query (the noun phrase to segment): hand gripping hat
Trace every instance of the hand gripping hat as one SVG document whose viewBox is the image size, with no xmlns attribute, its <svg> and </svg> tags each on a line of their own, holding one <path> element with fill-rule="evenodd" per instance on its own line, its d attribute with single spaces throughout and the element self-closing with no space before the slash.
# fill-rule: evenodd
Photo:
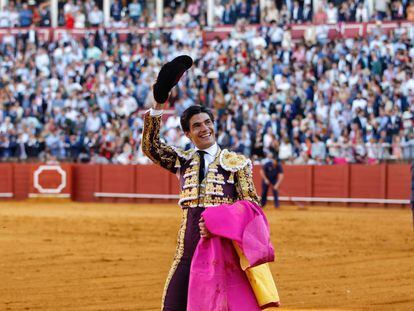
<svg viewBox="0 0 414 311">
<path fill-rule="evenodd" d="M 173 87 L 177 84 L 184 72 L 192 66 L 193 62 L 192 58 L 186 55 L 182 55 L 175 58 L 171 61 L 163 65 L 158 75 L 157 80 L 153 87 L 153 92 L 154 98 L 157 103 L 164 103 L 168 100 L 169 93 Z"/>
</svg>

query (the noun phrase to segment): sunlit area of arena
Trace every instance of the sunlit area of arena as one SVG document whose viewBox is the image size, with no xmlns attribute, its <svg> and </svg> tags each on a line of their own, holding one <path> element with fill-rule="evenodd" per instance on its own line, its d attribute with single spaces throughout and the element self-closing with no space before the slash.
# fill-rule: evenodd
<svg viewBox="0 0 414 311">
<path fill-rule="evenodd" d="M 1 250 L 0 264 L 1 268 L 0 305 L 2 310 L 23 310 L 27 309 L 60 310 L 159 310 L 164 281 L 172 259 L 181 215 L 177 207 L 172 204 L 116 204 L 44 203 L 35 201 L 31 203 L 2 203 L 0 208 Z M 270 204 L 265 210 L 271 227 L 271 238 L 276 250 L 276 261 L 271 266 L 283 303 L 282 308 L 288 310 L 410 310 L 413 305 L 414 251 L 413 230 L 410 213 L 408 209 L 323 207 L 309 206 L 305 209 L 297 206 L 284 206 L 279 210 L 273 210 Z"/>
</svg>

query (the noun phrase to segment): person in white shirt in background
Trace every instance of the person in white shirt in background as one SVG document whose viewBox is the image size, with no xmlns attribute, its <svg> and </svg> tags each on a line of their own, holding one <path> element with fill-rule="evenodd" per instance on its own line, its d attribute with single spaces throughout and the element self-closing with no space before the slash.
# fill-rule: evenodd
<svg viewBox="0 0 414 311">
<path fill-rule="evenodd" d="M 191 16 L 186 12 L 185 12 L 183 7 L 179 7 L 173 19 L 173 22 L 175 26 L 186 26 L 191 20 Z"/>
<path fill-rule="evenodd" d="M 363 3 L 359 3 L 355 14 L 356 22 L 368 22 L 369 18 L 368 11 L 366 7 Z"/>
<path fill-rule="evenodd" d="M 95 27 L 99 26 L 103 24 L 103 13 L 96 4 L 93 8 L 93 10 L 89 12 L 88 18 L 89 24 L 90 22 L 91 27 Z"/>
<path fill-rule="evenodd" d="M 74 18 L 75 16 L 74 28 L 85 28 L 86 17 L 82 10 L 78 10 L 75 15 Z"/>
<path fill-rule="evenodd" d="M 327 23 L 330 24 L 336 24 L 338 21 L 338 11 L 337 6 L 336 8 L 332 2 L 331 1 L 328 5 L 328 6 L 326 9 L 327 19 Z"/>
<path fill-rule="evenodd" d="M 0 11 L 0 28 L 6 28 L 11 26 L 10 13 L 8 6 L 4 6 L 3 10 Z"/>
</svg>

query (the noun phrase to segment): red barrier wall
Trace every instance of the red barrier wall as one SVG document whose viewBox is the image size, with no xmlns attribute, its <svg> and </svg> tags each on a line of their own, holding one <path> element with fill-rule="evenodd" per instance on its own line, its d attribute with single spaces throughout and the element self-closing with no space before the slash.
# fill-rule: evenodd
<svg viewBox="0 0 414 311">
<path fill-rule="evenodd" d="M 33 176 L 30 176 L 30 172 L 31 166 L 28 164 L 14 164 L 12 165 L 13 169 L 13 180 L 14 190 L 13 195 L 14 193 L 14 198 L 19 200 L 28 198 L 30 179 Z"/>
<path fill-rule="evenodd" d="M 386 179 L 385 181 L 386 165 L 350 165 L 350 198 L 386 198 L 385 188 L 386 190 Z"/>
<path fill-rule="evenodd" d="M 313 166 L 305 166 L 299 165 L 297 166 L 284 166 L 284 179 L 280 189 L 280 196 L 312 197 L 313 192 L 313 185 L 312 181 L 313 177 Z"/>
<path fill-rule="evenodd" d="M 158 166 L 154 165 L 143 165 L 141 166 L 136 166 L 137 180 L 137 184 L 136 189 L 137 193 L 150 194 L 170 194 L 172 190 L 170 186 L 171 181 L 171 177 L 176 178 L 175 175 L 172 174 Z"/>
<path fill-rule="evenodd" d="M 0 164 L 0 193 L 4 193 L 2 197 L 8 198 L 7 197 L 14 192 L 13 185 L 13 168 L 11 165 L 7 164 Z"/>
<path fill-rule="evenodd" d="M 410 185 L 411 181 L 410 166 L 406 164 L 383 164 L 379 165 L 347 165 L 325 166 L 284 166 L 284 179 L 280 191 L 281 197 L 299 197 L 304 200 L 315 201 L 329 201 L 338 202 L 347 201 L 351 204 L 368 205 L 379 199 L 383 201 L 381 204 L 407 205 L 410 195 Z M 71 199 L 78 201 L 105 201 L 114 202 L 150 200 L 155 201 L 166 195 L 178 195 L 179 181 L 175 175 L 155 165 L 100 165 L 78 164 L 64 164 L 63 168 L 67 166 L 72 178 L 67 187 L 71 192 Z M 0 164 L 0 197 L 7 198 L 7 194 L 12 194 L 13 198 L 19 200 L 28 198 L 29 191 L 33 191 L 33 171 L 39 164 L 7 164 Z M 254 166 L 253 176 L 257 191 L 261 195 L 261 185 L 260 166 Z M 405 200 L 404 202 L 396 201 L 390 203 L 386 200 Z M 177 198 L 168 198 L 176 203 Z M 367 204 L 363 199 L 367 199 Z"/>
<path fill-rule="evenodd" d="M 405 199 L 410 198 L 410 190 L 411 178 L 410 169 L 409 165 L 397 164 L 391 165 L 386 166 L 386 177 L 387 175 L 386 182 L 386 198 L 391 199 Z"/>
<path fill-rule="evenodd" d="M 73 182 L 72 187 L 73 191 L 72 196 L 73 200 L 78 201 L 90 202 L 95 200 L 94 193 L 98 190 L 97 183 L 99 179 L 99 171 L 100 165 L 73 164 Z"/>
<path fill-rule="evenodd" d="M 314 197 L 340 197 L 344 198 L 349 197 L 349 169 L 348 165 L 340 165 L 336 166 L 314 166 L 313 190 L 313 194 Z"/>
</svg>

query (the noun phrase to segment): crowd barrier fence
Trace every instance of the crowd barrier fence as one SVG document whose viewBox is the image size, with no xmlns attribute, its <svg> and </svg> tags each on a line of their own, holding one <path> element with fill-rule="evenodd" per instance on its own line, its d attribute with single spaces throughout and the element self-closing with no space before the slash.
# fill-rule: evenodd
<svg viewBox="0 0 414 311">
<path fill-rule="evenodd" d="M 84 202 L 177 202 L 179 187 L 177 176 L 155 165 L 112 165 L 76 164 L 41 164 L 0 163 L 0 200 L 22 200 L 30 198 L 64 198 Z M 408 206 L 410 202 L 410 186 L 411 182 L 410 165 L 406 164 L 386 164 L 370 165 L 348 164 L 346 165 L 321 166 L 307 165 L 284 165 L 284 180 L 280 189 L 280 200 L 292 203 L 300 203 L 323 205 L 377 206 Z M 261 191 L 260 165 L 255 165 L 253 172 L 254 182 L 259 195 Z"/>
<path fill-rule="evenodd" d="M 366 37 L 375 29 L 379 30 L 384 34 L 388 34 L 398 28 L 402 28 L 413 27 L 414 22 L 402 21 L 366 22 L 361 23 L 351 22 L 341 22 L 333 24 L 326 24 L 329 39 Z M 8 35 L 19 36 L 24 36 L 30 31 L 35 31 L 39 39 L 43 41 L 56 41 L 62 38 L 70 36 L 78 39 L 94 33 L 99 29 L 95 27 L 87 28 L 78 28 L 70 29 L 63 27 L 33 27 L 31 28 L 17 27 L 11 28 L 0 28 L 0 40 L 3 40 L 3 37 Z M 206 42 L 210 41 L 217 37 L 221 38 L 225 38 L 235 29 L 235 25 L 220 25 L 210 28 L 204 28 L 201 33 Z M 156 30 L 152 28 L 127 27 L 129 28 L 104 28 L 109 33 L 114 33 L 118 34 L 121 41 L 126 40 L 127 36 L 134 33 L 143 34 Z M 310 23 L 305 23 L 301 24 L 292 24 L 288 25 L 291 31 L 292 39 L 297 40 L 303 38 L 306 32 L 320 26 Z M 245 29 L 257 28 L 264 25 L 248 25 Z M 170 28 L 166 27 L 162 29 L 167 32 L 181 27 Z"/>
</svg>

